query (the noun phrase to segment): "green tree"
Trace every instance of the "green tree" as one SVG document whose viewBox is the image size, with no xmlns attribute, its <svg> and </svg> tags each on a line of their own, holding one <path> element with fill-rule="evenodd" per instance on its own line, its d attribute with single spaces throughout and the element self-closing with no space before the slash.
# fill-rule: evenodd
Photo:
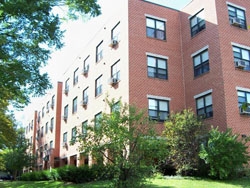
<svg viewBox="0 0 250 188">
<path fill-rule="evenodd" d="M 199 158 L 198 154 L 200 145 L 202 139 L 202 135 L 204 135 L 206 130 L 202 121 L 197 117 L 195 115 L 192 110 L 186 109 L 182 111 L 177 113 L 172 113 L 169 118 L 165 123 L 165 128 L 164 135 L 166 136 L 168 149 L 169 149 L 169 157 L 168 162 L 172 163 L 176 170 L 177 174 L 186 175 L 194 172 L 198 169 L 199 163 Z"/>
<path fill-rule="evenodd" d="M 1 153 L 2 159 L 3 159 L 6 171 L 10 172 L 13 176 L 15 180 L 16 176 L 21 174 L 23 169 L 26 165 L 26 167 L 32 166 L 34 160 L 34 156 L 26 152 L 29 150 L 30 146 L 29 142 L 28 141 L 25 137 L 24 130 L 25 129 L 21 128 L 17 130 L 17 133 L 16 144 L 12 145 L 13 146 L 6 149 L 4 149 Z"/>
<path fill-rule="evenodd" d="M 210 171 L 209 174 L 212 177 L 222 179 L 226 179 L 231 177 L 235 177 L 238 171 L 243 169 L 243 165 L 248 163 L 249 157 L 247 150 L 248 148 L 246 145 L 248 139 L 240 139 L 238 135 L 233 134 L 231 129 L 227 129 L 225 132 L 221 132 L 216 128 L 212 128 L 209 133 L 208 142 L 202 144 L 201 149 L 199 154 L 200 158 L 204 160 L 209 166 Z"/>
<path fill-rule="evenodd" d="M 80 143 L 79 150 L 87 153 L 91 153 L 91 155 L 102 162 L 102 158 L 104 163 L 113 165 L 114 169 L 113 174 L 115 178 L 113 179 L 114 187 L 136 187 L 141 186 L 144 182 L 145 178 L 149 176 L 153 169 L 156 159 L 160 160 L 166 155 L 165 140 L 156 135 L 155 131 L 156 125 L 148 119 L 144 112 L 139 110 L 132 106 L 120 103 L 108 102 L 108 106 L 113 109 L 111 113 L 108 114 L 104 113 L 95 121 L 95 125 L 88 125 L 87 134 L 79 135 L 77 139 Z"/>
<path fill-rule="evenodd" d="M 89 14 L 91 16 L 96 16 L 100 14 L 100 8 L 96 0 L 20 0 L 5 0 L 0 2 L 0 84 L 0 134 L 6 133 L 5 128 L 11 130 L 8 114 L 8 107 L 11 103 L 16 107 L 22 107 L 28 103 L 30 95 L 41 95 L 45 93 L 46 89 L 51 88 L 50 80 L 47 73 L 41 73 L 40 69 L 47 64 L 50 55 L 53 50 L 62 48 L 63 44 L 61 40 L 64 32 L 59 28 L 63 18 L 54 12 L 56 7 L 63 8 L 67 7 L 68 13 L 68 17 L 64 15 L 64 18 L 77 18 L 77 15 Z"/>
</svg>

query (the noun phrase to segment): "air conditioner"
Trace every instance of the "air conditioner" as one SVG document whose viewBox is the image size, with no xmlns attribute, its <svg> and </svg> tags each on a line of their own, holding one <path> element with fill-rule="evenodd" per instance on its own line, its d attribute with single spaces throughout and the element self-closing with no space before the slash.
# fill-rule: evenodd
<svg viewBox="0 0 250 188">
<path fill-rule="evenodd" d="M 68 87 L 64 89 L 64 94 L 66 94 L 67 95 L 69 91 L 69 88 Z"/>
<path fill-rule="evenodd" d="M 84 69 L 82 71 L 82 75 L 84 75 L 88 74 L 89 70 L 89 66 L 88 66 L 84 67 Z"/>
<path fill-rule="evenodd" d="M 52 133 L 53 129 L 53 126 L 50 126 L 50 130 Z"/>
<path fill-rule="evenodd" d="M 118 43 L 118 41 L 114 39 L 112 39 L 109 46 L 111 47 L 115 47 Z"/>
<path fill-rule="evenodd" d="M 68 146 L 67 142 L 63 142 L 62 145 L 62 147 L 67 148 Z"/>
<path fill-rule="evenodd" d="M 231 19 L 231 25 L 238 26 L 242 25 L 241 24 L 241 20 L 239 18 L 235 17 Z"/>
<path fill-rule="evenodd" d="M 245 115 L 250 115 L 250 107 L 248 107 L 244 109 L 241 107 L 240 108 L 240 114 Z"/>
<path fill-rule="evenodd" d="M 81 101 L 81 105 L 84 107 L 87 106 L 88 102 L 88 101 L 89 100 L 85 99 Z"/>
<path fill-rule="evenodd" d="M 110 78 L 109 80 L 109 84 L 112 85 L 113 85 L 117 84 L 119 80 L 116 78 Z"/>
<path fill-rule="evenodd" d="M 247 66 L 246 65 L 245 61 L 239 60 L 237 61 L 235 61 L 235 67 L 238 68 L 243 69 Z"/>
<path fill-rule="evenodd" d="M 68 116 L 64 115 L 63 118 L 64 121 L 67 121 Z"/>
</svg>

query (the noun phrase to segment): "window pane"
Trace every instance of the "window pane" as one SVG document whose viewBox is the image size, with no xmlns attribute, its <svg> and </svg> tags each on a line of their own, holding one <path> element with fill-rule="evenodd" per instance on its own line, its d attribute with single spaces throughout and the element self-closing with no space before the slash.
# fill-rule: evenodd
<svg viewBox="0 0 250 188">
<path fill-rule="evenodd" d="M 202 53 L 202 60 L 203 62 L 208 60 L 209 59 L 208 52 L 207 50 L 206 52 Z"/>
<path fill-rule="evenodd" d="M 155 29 L 147 28 L 147 36 L 150 37 L 155 37 Z"/>
<path fill-rule="evenodd" d="M 241 91 L 238 91 L 237 93 L 239 97 L 245 97 L 245 93 Z"/>
<path fill-rule="evenodd" d="M 147 27 L 155 28 L 155 21 L 153 19 L 147 18 L 146 23 Z"/>
<path fill-rule="evenodd" d="M 158 59 L 158 68 L 165 69 L 166 69 L 166 60 L 160 59 Z"/>
<path fill-rule="evenodd" d="M 245 50 L 242 50 L 242 59 L 249 60 L 250 60 L 249 55 L 249 51 Z"/>
<path fill-rule="evenodd" d="M 149 57 L 147 58 L 148 62 L 148 66 L 155 67 L 156 67 L 156 59 L 152 57 Z"/>
<path fill-rule="evenodd" d="M 163 30 L 164 31 L 165 30 L 164 25 L 165 25 L 164 22 L 158 21 L 156 23 L 156 29 Z"/>
<path fill-rule="evenodd" d="M 247 93 L 246 95 L 247 99 L 247 103 L 250 103 L 250 93 Z"/>
<path fill-rule="evenodd" d="M 148 76 L 151 77 L 156 77 L 156 69 L 154 68 L 148 67 Z"/>
<path fill-rule="evenodd" d="M 237 11 L 237 17 L 241 19 L 245 19 L 244 12 L 244 11 L 237 9 L 236 13 Z"/>
<path fill-rule="evenodd" d="M 165 101 L 159 101 L 159 110 L 162 111 L 168 111 L 168 103 Z"/>
<path fill-rule="evenodd" d="M 157 101 L 152 99 L 149 99 L 149 109 L 152 109 L 157 110 Z"/>
<path fill-rule="evenodd" d="M 195 17 L 191 19 L 191 27 L 195 26 L 197 23 L 197 18 Z"/>
<path fill-rule="evenodd" d="M 197 100 L 197 108 L 199 109 L 204 107 L 204 105 L 203 98 L 201 98 Z"/>
<path fill-rule="evenodd" d="M 196 56 L 195 58 L 194 56 L 194 66 L 196 66 L 200 64 L 201 63 L 200 58 L 200 56 Z"/>
<path fill-rule="evenodd" d="M 212 95 L 209 95 L 205 97 L 205 100 L 206 106 L 212 105 Z"/>
<path fill-rule="evenodd" d="M 149 110 L 148 113 L 149 111 L 149 116 L 152 118 L 156 119 L 158 116 L 157 111 L 155 110 Z"/>
<path fill-rule="evenodd" d="M 160 112 L 159 115 L 160 120 L 166 120 L 168 116 L 168 113 L 166 112 Z"/>
</svg>

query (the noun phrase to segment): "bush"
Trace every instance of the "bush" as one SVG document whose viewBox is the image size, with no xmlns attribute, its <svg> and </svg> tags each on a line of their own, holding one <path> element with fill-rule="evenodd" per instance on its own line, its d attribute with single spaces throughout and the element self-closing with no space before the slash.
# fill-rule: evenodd
<svg viewBox="0 0 250 188">
<path fill-rule="evenodd" d="M 202 144 L 201 149 L 199 154 L 200 158 L 204 160 L 209 166 L 209 176 L 220 179 L 226 179 L 231 177 L 235 177 L 236 174 L 243 169 L 243 165 L 248 163 L 249 155 L 248 157 L 246 142 L 244 144 L 243 140 L 240 140 L 238 135 L 233 134 L 231 129 L 226 130 L 228 131 L 222 132 L 218 131 L 218 129 L 212 128 L 209 134 L 208 142 Z"/>
</svg>

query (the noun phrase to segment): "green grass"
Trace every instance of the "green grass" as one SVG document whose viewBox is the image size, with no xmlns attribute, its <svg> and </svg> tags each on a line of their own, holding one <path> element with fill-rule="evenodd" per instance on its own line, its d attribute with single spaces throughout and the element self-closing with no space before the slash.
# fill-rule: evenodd
<svg viewBox="0 0 250 188">
<path fill-rule="evenodd" d="M 146 185 L 146 188 L 250 188 L 250 178 L 239 179 L 235 180 L 222 181 L 218 181 L 206 179 L 184 178 L 179 178 L 173 177 L 175 178 L 161 178 L 151 179 L 151 184 Z M 65 183 L 57 181 L 39 181 L 33 182 L 19 181 L 15 181 L 13 182 L 0 182 L 0 187 L 7 188 L 16 188 L 14 187 L 23 188 L 65 188 L 63 187 L 70 188 L 78 188 L 82 187 L 87 188 L 94 188 L 107 187 L 109 184 L 109 182 L 105 182 L 101 181 L 97 182 L 82 184 L 77 184 Z"/>
</svg>

